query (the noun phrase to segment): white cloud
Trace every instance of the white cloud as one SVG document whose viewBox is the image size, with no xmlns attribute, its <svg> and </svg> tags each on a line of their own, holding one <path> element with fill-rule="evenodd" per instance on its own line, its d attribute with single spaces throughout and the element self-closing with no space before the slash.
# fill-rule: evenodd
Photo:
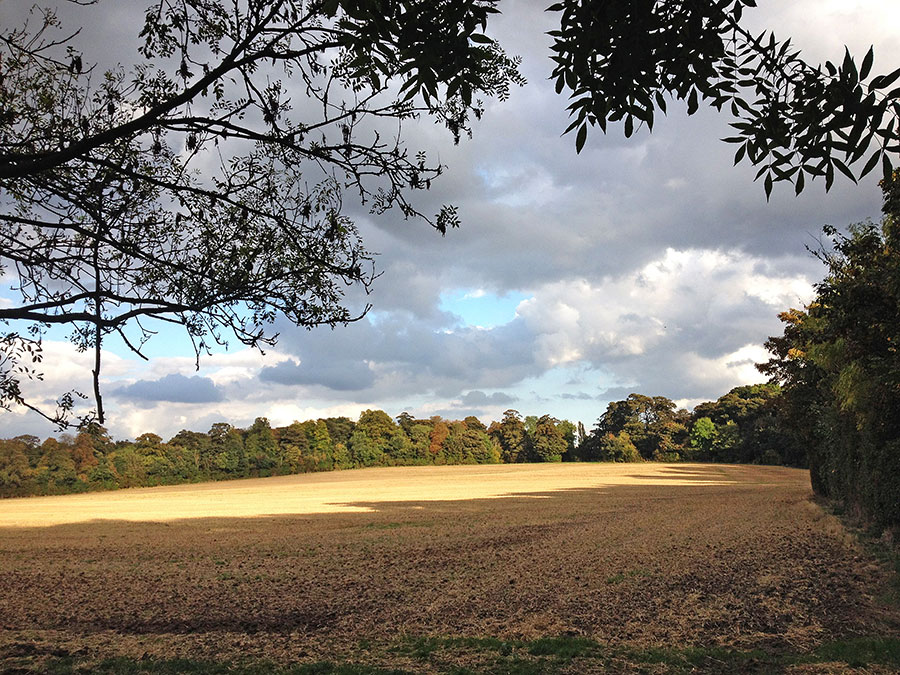
<svg viewBox="0 0 900 675">
<path fill-rule="evenodd" d="M 767 271 L 763 261 L 737 252 L 668 249 L 662 257 L 633 272 L 592 282 L 585 280 L 555 282 L 536 289 L 533 298 L 523 302 L 518 311 L 532 333 L 538 362 L 550 367 L 582 361 L 596 367 L 609 367 L 622 381 L 646 382 L 651 369 L 667 373 L 672 381 L 690 381 L 707 391 L 706 383 L 743 383 L 760 377 L 751 364 L 765 355 L 760 344 L 779 327 L 776 317 L 778 310 L 810 300 L 813 290 L 809 281 L 800 275 Z"/>
</svg>

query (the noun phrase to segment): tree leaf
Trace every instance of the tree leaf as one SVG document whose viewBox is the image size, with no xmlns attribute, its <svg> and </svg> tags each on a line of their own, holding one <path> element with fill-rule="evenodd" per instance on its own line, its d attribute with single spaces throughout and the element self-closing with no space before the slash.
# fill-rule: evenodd
<svg viewBox="0 0 900 675">
<path fill-rule="evenodd" d="M 872 45 L 870 47 L 864 58 L 860 67 L 860 72 L 859 74 L 860 80 L 865 80 L 868 76 L 870 74 L 874 58 L 874 50 Z"/>
<path fill-rule="evenodd" d="M 587 135 L 587 124 L 583 124 L 579 129 L 576 139 L 576 153 L 580 153 L 586 141 Z"/>
</svg>

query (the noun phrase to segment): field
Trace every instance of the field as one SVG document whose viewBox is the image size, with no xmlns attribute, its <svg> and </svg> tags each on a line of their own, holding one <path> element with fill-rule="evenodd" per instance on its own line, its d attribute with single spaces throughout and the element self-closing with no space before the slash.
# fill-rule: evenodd
<svg viewBox="0 0 900 675">
<path fill-rule="evenodd" d="M 807 472 L 783 468 L 712 465 L 563 464 L 373 469 L 0 502 L 0 672 L 294 672 L 301 673 L 472 672 L 848 672 L 896 672 L 900 667 L 897 608 L 879 596 L 889 587 L 889 571 L 868 555 L 838 521 L 811 501 Z"/>
</svg>

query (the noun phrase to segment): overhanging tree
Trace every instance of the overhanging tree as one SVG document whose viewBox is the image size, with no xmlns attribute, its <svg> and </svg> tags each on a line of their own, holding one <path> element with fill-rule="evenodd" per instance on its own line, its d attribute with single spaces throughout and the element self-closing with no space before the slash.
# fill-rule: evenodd
<svg viewBox="0 0 900 675">
<path fill-rule="evenodd" d="M 68 423 L 75 398 L 65 394 L 55 411 L 41 410 L 22 396 L 22 378 L 39 376 L 40 338 L 48 325 L 68 325 L 78 349 L 95 351 L 93 374 L 97 421 L 104 421 L 99 380 L 101 345 L 114 332 L 138 355 L 154 332 L 153 319 L 178 324 L 188 332 L 198 356 L 230 335 L 247 346 L 262 347 L 275 341 L 270 326 L 279 315 L 303 327 L 343 324 L 360 317 L 345 306 L 344 290 L 352 285 L 367 291 L 375 275 L 371 259 L 342 205 L 348 192 L 377 215 L 396 208 L 404 217 L 423 218 L 442 233 L 458 224 L 454 208 L 446 207 L 433 217 L 420 213 L 409 198 L 412 191 L 427 189 L 442 168 L 402 144 L 402 123 L 425 114 L 447 127 L 456 139 L 467 132 L 470 119 L 483 113 L 478 96 L 506 96 L 510 85 L 522 81 L 515 62 L 482 33 L 497 0 L 428 1 L 424 0 L 284 0 L 231 3 L 217 0 L 159 0 L 146 11 L 139 62 L 102 71 L 77 50 L 76 34 L 64 33 L 53 10 L 35 9 L 24 27 L 0 27 L 0 274 L 12 275 L 20 302 L 0 308 L 0 321 L 17 321 L 0 338 L 0 407 L 27 406 L 63 425 Z"/>
<path fill-rule="evenodd" d="M 551 32 L 556 92 L 569 92 L 571 123 L 566 132 L 575 132 L 576 151 L 582 151 L 590 126 L 606 131 L 609 123 L 621 122 L 627 138 L 642 124 L 652 130 L 656 113 L 665 113 L 672 97 L 686 102 L 688 115 L 697 111 L 703 102 L 731 113 L 736 136 L 723 139 L 738 145 L 734 163 L 746 160 L 759 168 L 756 179 L 762 178 L 767 197 L 776 182 L 790 181 L 799 195 L 809 178 L 824 178 L 826 189 L 830 188 L 838 171 L 854 182 L 880 166 L 884 177 L 889 177 L 900 152 L 900 69 L 871 78 L 875 54 L 870 48 L 858 64 L 847 50 L 840 63 L 808 64 L 789 40 L 779 40 L 771 30 L 756 35 L 747 29 L 743 11 L 756 6 L 756 0 L 563 0 L 548 8 L 560 17 L 560 28 Z"/>
<path fill-rule="evenodd" d="M 185 326 L 199 354 L 230 331 L 243 343 L 263 347 L 275 338 L 266 328 L 281 313 L 296 325 L 339 324 L 356 318 L 342 303 L 347 285 L 367 289 L 374 276 L 370 257 L 342 208 L 348 190 L 378 214 L 394 207 L 405 216 L 423 217 L 407 198 L 411 190 L 426 189 L 442 169 L 401 144 L 400 124 L 423 113 L 444 124 L 457 139 L 481 111 L 478 95 L 505 96 L 511 83 L 522 82 L 515 65 L 483 32 L 498 0 L 249 0 L 232 4 L 217 0 L 157 0 L 146 14 L 140 62 L 131 68 L 91 69 L 50 11 L 38 12 L 29 28 L 0 28 L 0 265 L 16 277 L 22 303 L 0 309 L 0 320 L 25 319 L 32 332 L 11 330 L 0 336 L 0 407 L 25 403 L 18 383 L 35 374 L 42 326 L 59 323 L 73 326 L 76 345 L 99 353 L 104 338 L 115 331 L 138 353 L 152 331 L 144 321 L 153 317 Z M 568 90 L 576 150 L 584 148 L 589 127 L 622 121 L 626 136 L 654 120 L 672 98 L 684 100 L 691 115 L 704 101 L 735 116 L 736 160 L 756 164 L 768 195 L 777 181 L 790 181 L 800 193 L 809 178 L 823 177 L 828 189 L 839 172 L 856 181 L 878 167 L 888 176 L 900 150 L 900 69 L 874 78 L 872 49 L 857 63 L 848 52 L 840 63 L 809 66 L 789 42 L 747 31 L 742 15 L 756 0 L 563 0 L 548 8 L 561 18 L 552 49 L 557 92 Z M 427 220 L 443 233 L 458 222 L 449 206 Z M 69 395 L 53 417 L 63 424 L 73 400 Z M 97 357 L 94 374 L 98 418 L 102 416 Z M 397 123 L 390 135 L 377 122 Z"/>
</svg>

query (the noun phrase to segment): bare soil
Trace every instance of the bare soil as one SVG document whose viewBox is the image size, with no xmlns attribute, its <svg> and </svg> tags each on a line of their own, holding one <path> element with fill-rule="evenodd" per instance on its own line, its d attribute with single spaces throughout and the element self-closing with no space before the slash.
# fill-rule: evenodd
<svg viewBox="0 0 900 675">
<path fill-rule="evenodd" d="M 375 469 L 59 497 L 0 501 L 0 661 L 30 654 L 66 654 L 97 659 L 113 656 L 210 659 L 265 659 L 281 663 L 365 658 L 366 646 L 425 636 L 488 636 L 504 639 L 532 639 L 543 636 L 587 636 L 604 644 L 646 647 L 694 645 L 801 652 L 827 641 L 861 635 L 896 635 L 900 625 L 896 612 L 873 597 L 886 584 L 887 572 L 866 555 L 836 520 L 812 501 L 807 472 L 782 468 L 715 465 L 641 465 L 569 464 Z M 402 654 L 393 665 L 405 667 Z"/>
</svg>

